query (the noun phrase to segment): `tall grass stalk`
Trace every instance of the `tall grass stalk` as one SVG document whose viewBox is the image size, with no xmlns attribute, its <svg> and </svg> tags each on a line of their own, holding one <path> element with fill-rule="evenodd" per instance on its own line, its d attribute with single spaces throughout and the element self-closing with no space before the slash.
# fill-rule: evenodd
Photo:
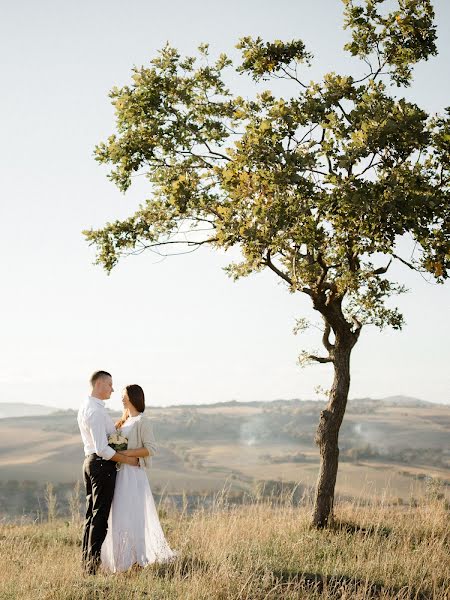
<svg viewBox="0 0 450 600">
<path fill-rule="evenodd" d="M 71 518 L 71 522 L 75 524 L 80 523 L 80 503 L 81 489 L 80 480 L 77 480 L 74 486 L 72 491 L 69 496 L 69 506 Z"/>
<path fill-rule="evenodd" d="M 57 500 L 53 485 L 51 482 L 47 482 L 45 488 L 44 496 L 47 509 L 47 516 L 48 522 L 52 522 L 56 519 L 57 511 Z"/>
</svg>

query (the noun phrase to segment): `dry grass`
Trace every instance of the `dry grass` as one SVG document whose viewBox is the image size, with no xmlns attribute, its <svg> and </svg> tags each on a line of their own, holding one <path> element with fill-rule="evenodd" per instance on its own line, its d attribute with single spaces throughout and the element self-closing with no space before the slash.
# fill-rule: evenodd
<svg viewBox="0 0 450 600">
<path fill-rule="evenodd" d="M 123 600 L 143 598 L 154 600 L 222 600 L 355 599 L 379 598 L 383 599 L 430 598 L 442 600 L 450 598 L 450 572 L 449 561 L 450 539 L 449 513 L 440 502 L 433 502 L 414 508 L 364 507 L 356 504 L 340 505 L 336 511 L 336 521 L 332 529 L 319 531 L 310 528 L 310 508 L 259 504 L 230 509 L 221 498 L 212 512 L 200 511 L 193 515 L 171 514 L 163 518 L 163 525 L 171 545 L 182 554 L 173 565 L 148 567 L 142 571 L 116 575 L 81 576 L 80 553 L 81 524 L 71 524 L 60 521 L 46 524 L 4 524 L 0 530 L 0 600 L 26 599 L 41 600 Z"/>
</svg>

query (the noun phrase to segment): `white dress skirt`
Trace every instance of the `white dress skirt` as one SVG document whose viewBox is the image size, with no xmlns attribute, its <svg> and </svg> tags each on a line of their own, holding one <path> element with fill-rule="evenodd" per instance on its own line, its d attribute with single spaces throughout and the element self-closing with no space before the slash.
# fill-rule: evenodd
<svg viewBox="0 0 450 600">
<path fill-rule="evenodd" d="M 111 572 L 122 572 L 128 570 L 134 563 L 143 566 L 157 562 L 166 562 L 172 560 L 177 554 L 170 549 L 162 530 L 150 486 L 145 470 L 140 468 L 122 463 L 117 473 L 114 495 L 108 522 L 108 531 L 101 549 L 101 562 L 104 569 Z M 140 415 L 136 417 L 129 417 L 120 430 L 126 437 Z"/>
</svg>

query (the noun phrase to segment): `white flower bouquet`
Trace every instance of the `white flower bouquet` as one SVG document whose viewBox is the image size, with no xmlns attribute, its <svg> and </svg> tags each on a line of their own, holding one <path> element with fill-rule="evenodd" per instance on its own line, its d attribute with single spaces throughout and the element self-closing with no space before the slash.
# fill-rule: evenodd
<svg viewBox="0 0 450 600">
<path fill-rule="evenodd" d="M 108 445 L 116 451 L 126 450 L 128 445 L 128 440 L 126 436 L 121 435 L 120 430 L 117 430 L 116 433 L 110 434 L 108 436 Z"/>
<path fill-rule="evenodd" d="M 121 434 L 120 430 L 116 430 L 116 432 L 108 435 L 108 445 L 112 448 L 117 452 L 119 451 L 126 450 L 128 446 L 128 438 Z M 120 470 L 121 466 L 121 463 L 116 463 L 116 471 Z"/>
</svg>

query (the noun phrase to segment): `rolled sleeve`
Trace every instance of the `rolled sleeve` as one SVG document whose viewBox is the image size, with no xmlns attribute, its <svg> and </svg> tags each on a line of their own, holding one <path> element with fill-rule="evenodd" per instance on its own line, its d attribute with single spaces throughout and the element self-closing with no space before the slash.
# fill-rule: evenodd
<svg viewBox="0 0 450 600">
<path fill-rule="evenodd" d="M 97 449 L 96 453 L 104 459 L 106 460 L 110 460 L 116 453 L 116 452 L 113 448 L 108 445 L 107 445 L 101 449 Z"/>
<path fill-rule="evenodd" d="M 94 445 L 96 454 L 106 460 L 110 460 L 116 453 L 114 449 L 108 445 L 108 441 L 102 416 L 97 413 L 93 413 L 90 417 L 88 423 Z"/>
</svg>

